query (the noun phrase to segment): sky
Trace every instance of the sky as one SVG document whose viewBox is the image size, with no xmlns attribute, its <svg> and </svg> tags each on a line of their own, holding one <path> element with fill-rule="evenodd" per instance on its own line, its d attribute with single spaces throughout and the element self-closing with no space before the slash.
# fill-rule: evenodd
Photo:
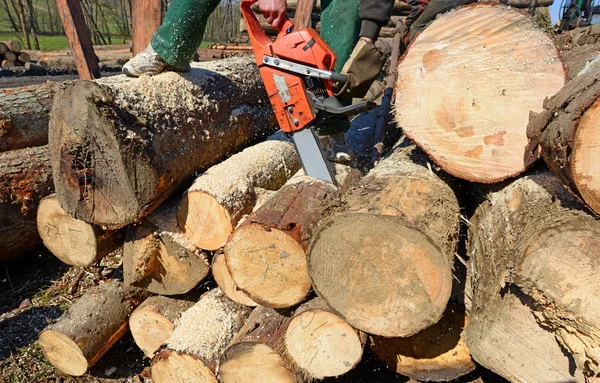
<svg viewBox="0 0 600 383">
<path fill-rule="evenodd" d="M 551 5 L 550 10 L 552 22 L 554 25 L 559 19 L 559 11 L 563 0 L 554 0 L 554 2 L 552 6 Z"/>
</svg>

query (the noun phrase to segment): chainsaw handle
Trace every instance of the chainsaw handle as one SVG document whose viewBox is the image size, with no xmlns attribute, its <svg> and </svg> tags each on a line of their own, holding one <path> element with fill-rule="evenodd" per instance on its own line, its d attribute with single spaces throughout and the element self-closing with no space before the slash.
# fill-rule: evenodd
<svg viewBox="0 0 600 383">
<path fill-rule="evenodd" d="M 252 4 L 259 0 L 242 0 L 240 7 L 242 15 L 246 23 L 249 37 L 253 46 L 257 43 L 259 48 L 265 48 L 273 42 L 269 38 L 265 33 L 251 7 Z M 284 17 L 282 25 L 277 28 L 278 32 L 277 39 L 282 37 L 291 32 L 294 28 L 294 24 L 286 15 Z M 257 55 L 257 60 L 259 59 Z"/>
</svg>

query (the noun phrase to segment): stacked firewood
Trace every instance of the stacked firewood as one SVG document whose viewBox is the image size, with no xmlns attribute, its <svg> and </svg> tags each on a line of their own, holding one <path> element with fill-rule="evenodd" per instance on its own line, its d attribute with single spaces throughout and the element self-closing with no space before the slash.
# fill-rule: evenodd
<svg viewBox="0 0 600 383">
<path fill-rule="evenodd" d="M 8 69 L 12 68 L 16 66 L 23 66 L 30 61 L 30 55 L 26 52 L 22 51 L 22 47 L 21 43 L 15 40 L 8 40 L 10 41 L 0 42 L 0 67 L 3 68 Z"/>
<path fill-rule="evenodd" d="M 121 77 L 66 83 L 56 91 L 44 164 L 51 163 L 55 194 L 40 201 L 36 221 L 43 243 L 59 258 L 70 265 L 89 266 L 123 243 L 123 276 L 88 291 L 59 319 L 40 334 L 39 343 L 48 361 L 70 375 L 82 375 L 129 329 L 141 350 L 153 361 L 149 372 L 154 382 L 290 382 L 344 375 L 359 364 L 367 347 L 394 371 L 421 381 L 449 381 L 470 373 L 478 363 L 512 382 L 591 382 L 600 372 L 600 290 L 595 252 L 600 244 L 600 224 L 591 213 L 599 212 L 598 129 L 600 118 L 600 66 L 591 66 L 565 85 L 565 71 L 553 41 L 522 12 L 499 5 L 478 4 L 438 17 L 411 45 L 398 66 L 394 119 L 405 135 L 364 177 L 353 168 L 336 166 L 337 187 L 303 175 L 292 144 L 274 132 L 273 114 L 251 56 L 194 65 L 190 74 L 169 73 L 137 79 Z M 195 286 L 212 277 L 218 287 L 198 296 Z"/>
</svg>

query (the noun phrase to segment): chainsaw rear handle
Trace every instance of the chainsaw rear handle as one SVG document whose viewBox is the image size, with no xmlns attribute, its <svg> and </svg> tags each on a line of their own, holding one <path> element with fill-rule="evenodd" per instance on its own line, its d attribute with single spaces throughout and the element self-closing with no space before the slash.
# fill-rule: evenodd
<svg viewBox="0 0 600 383">
<path fill-rule="evenodd" d="M 263 49 L 272 43 L 271 39 L 266 35 L 251 7 L 252 4 L 259 0 L 243 0 L 240 5 L 241 11 L 247 26 L 249 37 L 253 46 L 256 42 Z M 294 27 L 294 23 L 284 15 L 283 21 L 282 25 L 276 28 L 278 31 L 277 39 L 278 39 L 293 31 Z"/>
</svg>

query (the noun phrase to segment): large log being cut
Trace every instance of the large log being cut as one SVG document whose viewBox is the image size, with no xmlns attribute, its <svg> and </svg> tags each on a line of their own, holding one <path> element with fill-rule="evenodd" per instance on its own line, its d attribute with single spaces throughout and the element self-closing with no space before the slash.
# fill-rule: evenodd
<svg viewBox="0 0 600 383">
<path fill-rule="evenodd" d="M 154 77 L 146 76 L 136 79 L 118 76 L 95 81 L 78 81 L 68 84 L 57 94 L 50 123 L 49 141 L 55 173 L 54 180 L 58 197 L 62 207 L 70 214 L 79 219 L 100 225 L 106 229 L 117 229 L 138 220 L 151 212 L 197 171 L 206 169 L 231 153 L 272 132 L 275 125 L 271 108 L 252 57 L 245 57 L 195 64 L 190 73 L 165 73 Z"/>
<path fill-rule="evenodd" d="M 397 94 L 395 104 L 396 120 L 404 133 L 424 149 L 439 166 L 452 175 L 475 182 L 492 183 L 519 174 L 537 159 L 537 155 L 528 153 L 526 131 L 530 111 L 541 111 L 544 99 L 555 94 L 565 84 L 565 72 L 552 38 L 539 29 L 529 17 L 521 12 L 501 5 L 479 4 L 462 8 L 439 17 L 417 37 L 398 66 Z"/>
<path fill-rule="evenodd" d="M 38 233 L 36 223 L 36 210 L 41 199 L 53 192 L 52 176 L 48 146 L 42 146 L 0 153 L 0 261 L 8 260 L 16 257 L 26 251 L 41 245 L 42 241 Z"/>
<path fill-rule="evenodd" d="M 596 212 L 600 214 L 600 65 L 591 65 L 583 73 L 577 76 L 571 81 L 553 97 L 545 102 L 544 111 L 535 116 L 530 122 L 528 128 L 528 136 L 540 145 L 544 159 L 552 171 L 557 175 Z"/>
<path fill-rule="evenodd" d="M 363 180 L 360 187 L 353 190 L 344 197 L 346 209 L 322 223 L 311 244 L 308 254 L 308 267 L 314 290 L 339 315 L 351 325 L 365 332 L 389 337 L 410 336 L 437 322 L 445 310 L 452 288 L 452 266 L 458 238 L 459 218 L 459 206 L 453 190 L 426 166 L 427 157 L 413 145 L 406 147 L 399 145 L 391 156 L 381 161 Z"/>
<path fill-rule="evenodd" d="M 35 146 L 41 146 L 48 144 L 48 131 L 49 117 L 54 95 L 61 86 L 60 82 L 48 82 L 46 83 L 18 88 L 0 89 L 0 152 Z"/>
<path fill-rule="evenodd" d="M 600 246 L 600 223 L 580 210 L 583 206 L 575 200 L 558 178 L 545 171 L 518 179 L 499 191 L 490 193 L 486 202 L 479 206 L 471 220 L 469 235 L 471 266 L 472 305 L 465 338 L 475 360 L 487 368 L 513 382 L 529 383 L 538 382 L 583 382 L 585 377 L 597 376 L 600 372 L 600 287 L 598 253 Z"/>
</svg>

